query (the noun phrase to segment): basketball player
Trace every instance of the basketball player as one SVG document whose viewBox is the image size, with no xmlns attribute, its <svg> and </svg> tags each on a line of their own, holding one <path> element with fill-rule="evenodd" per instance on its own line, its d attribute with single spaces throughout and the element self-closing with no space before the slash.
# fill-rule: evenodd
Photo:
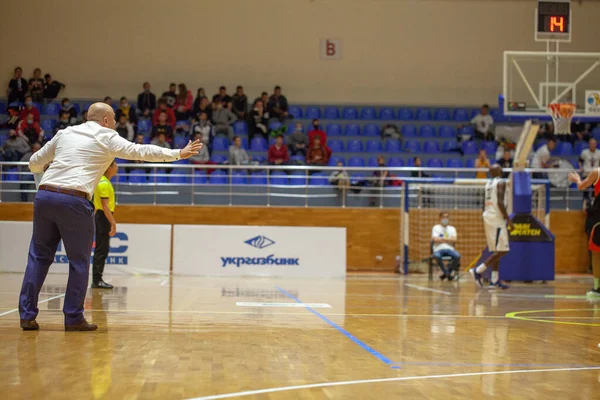
<svg viewBox="0 0 600 400">
<path fill-rule="evenodd" d="M 588 176 L 582 181 L 580 175 L 575 172 L 569 173 L 569 181 L 576 183 L 579 190 L 584 190 L 593 185 L 594 191 L 594 199 L 591 206 L 586 209 L 588 216 L 593 227 L 590 236 L 588 247 L 591 252 L 593 273 L 594 278 L 593 289 L 587 292 L 587 297 L 594 299 L 600 299 L 600 196 L 600 168 L 596 168 L 590 172 Z"/>
<path fill-rule="evenodd" d="M 497 164 L 495 164 L 488 169 L 492 178 L 486 183 L 485 192 L 485 206 L 483 218 L 488 248 L 491 254 L 485 261 L 478 266 L 469 270 L 478 285 L 483 287 L 481 274 L 489 267 L 493 267 L 489 289 L 497 288 L 506 289 L 509 287 L 499 280 L 498 273 L 499 260 L 509 252 L 509 238 L 508 229 L 512 230 L 513 226 L 506 209 L 507 192 L 506 187 L 506 182 L 502 177 L 502 168 Z"/>
</svg>

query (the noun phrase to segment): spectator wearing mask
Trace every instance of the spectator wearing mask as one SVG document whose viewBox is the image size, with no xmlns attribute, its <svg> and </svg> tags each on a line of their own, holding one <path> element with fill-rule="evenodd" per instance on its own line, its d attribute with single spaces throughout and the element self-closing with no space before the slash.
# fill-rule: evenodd
<svg viewBox="0 0 600 400">
<path fill-rule="evenodd" d="M 267 110 L 271 117 L 277 118 L 282 122 L 289 117 L 288 108 L 288 103 L 286 97 L 281 94 L 281 86 L 275 86 L 273 95 L 269 99 L 267 106 Z"/>
<path fill-rule="evenodd" d="M 274 165 L 284 165 L 289 163 L 289 154 L 287 146 L 284 143 L 284 139 L 282 134 L 277 134 L 274 145 L 271 145 L 268 151 L 268 160 L 269 164 Z"/>
<path fill-rule="evenodd" d="M 501 168 L 506 169 L 512 168 L 513 166 L 513 161 L 512 159 L 510 150 L 506 149 L 505 149 L 503 153 L 503 156 L 498 162 Z M 508 172 L 503 172 L 503 178 L 508 178 L 509 174 Z"/>
<path fill-rule="evenodd" d="M 301 155 L 306 157 L 307 153 L 307 149 L 309 145 L 309 140 L 308 136 L 303 133 L 303 128 L 301 123 L 296 123 L 295 130 L 288 137 L 288 146 L 292 156 Z"/>
<path fill-rule="evenodd" d="M 420 170 L 414 170 L 412 171 L 411 172 L 411 177 L 414 178 L 426 178 L 431 176 L 427 174 Z M 413 158 L 413 167 L 417 168 L 421 168 L 422 166 L 422 160 L 418 156 Z"/>
<path fill-rule="evenodd" d="M 118 122 L 115 127 L 115 129 L 119 134 L 122 137 L 129 141 L 133 141 L 135 134 L 134 128 L 132 124 L 128 121 L 126 116 L 122 113 L 119 117 Z"/>
<path fill-rule="evenodd" d="M 219 102 L 222 103 L 223 107 L 227 107 L 227 103 L 231 102 L 231 97 L 227 94 L 226 87 L 222 85 L 219 89 L 219 93 L 215 94 L 212 99 L 213 103 Z"/>
<path fill-rule="evenodd" d="M 15 162 L 21 160 L 23 156 L 30 152 L 31 148 L 29 142 L 25 137 L 17 135 L 17 133 L 14 129 L 10 129 L 8 135 L 8 139 L 3 143 L 2 148 L 2 152 L 4 161 Z"/>
<path fill-rule="evenodd" d="M 218 101 L 214 103 L 214 109 L 212 117 L 214 128 L 215 134 L 226 134 L 230 141 L 232 141 L 234 137 L 234 133 L 232 125 L 238 118 L 220 102 Z"/>
<path fill-rule="evenodd" d="M 311 145 L 316 137 L 319 137 L 320 141 L 320 143 L 324 146 L 326 146 L 327 142 L 327 137 L 326 133 L 322 130 L 321 131 L 320 123 L 318 119 L 313 119 L 312 124 L 312 128 L 308 133 L 308 138 Z"/>
<path fill-rule="evenodd" d="M 46 102 L 50 102 L 57 98 L 60 90 L 65 88 L 66 86 L 60 82 L 54 80 L 50 74 L 45 74 L 44 79 L 45 77 L 44 92 L 44 98 Z"/>
<path fill-rule="evenodd" d="M 27 114 L 32 114 L 34 117 L 34 121 L 38 123 L 40 123 L 40 113 L 38 109 L 34 107 L 33 103 L 33 99 L 31 95 L 27 95 L 25 98 L 24 106 L 20 113 L 20 118 L 21 120 L 26 119 Z"/>
<path fill-rule="evenodd" d="M 22 68 L 16 67 L 14 70 L 14 77 L 10 81 L 8 87 L 7 93 L 8 97 L 8 103 L 19 102 L 23 102 L 25 98 L 26 94 L 28 90 L 28 84 L 26 80 L 22 76 Z"/>
<path fill-rule="evenodd" d="M 0 125 L 0 129 L 13 129 L 17 130 L 19 124 L 21 120 L 20 117 L 20 113 L 18 109 L 18 107 L 14 106 L 8 108 L 8 119 L 1 124 Z"/>
<path fill-rule="evenodd" d="M 118 108 L 115 113 L 115 119 L 118 121 L 123 114 L 131 124 L 136 125 L 137 123 L 137 117 L 135 109 L 128 101 L 128 99 L 124 96 L 120 98 L 120 104 Z"/>
<path fill-rule="evenodd" d="M 161 98 L 158 102 L 158 108 L 154 112 L 152 120 L 153 125 L 156 126 L 159 122 L 159 118 L 162 112 L 167 114 L 167 119 L 166 123 L 171 126 L 171 127 L 174 132 L 176 125 L 176 119 L 174 111 L 168 106 L 167 99 Z"/>
<path fill-rule="evenodd" d="M 245 149 L 242 148 L 242 144 L 240 136 L 234 136 L 233 140 L 233 144 L 229 148 L 229 164 L 234 165 L 248 165 L 252 159 L 248 155 Z"/>
<path fill-rule="evenodd" d="M 258 99 L 254 104 L 253 109 L 250 116 L 249 125 L 249 136 L 251 140 L 253 139 L 256 134 L 260 134 L 266 137 L 268 130 L 268 123 L 269 115 L 265 111 L 263 107 L 263 103 Z"/>
<path fill-rule="evenodd" d="M 321 144 L 321 140 L 319 136 L 315 136 L 307 152 L 307 161 L 308 165 L 317 166 L 327 166 L 329 159 L 329 154 L 326 147 Z"/>
<path fill-rule="evenodd" d="M 177 87 L 175 83 L 170 83 L 169 88 L 169 90 L 163 93 L 161 97 L 162 98 L 164 98 L 169 108 L 173 108 L 175 104 L 177 101 L 177 96 L 176 89 Z"/>
<path fill-rule="evenodd" d="M 389 180 L 390 176 L 389 172 L 385 170 L 377 170 L 373 172 L 372 177 L 370 181 L 370 186 L 376 189 L 370 191 L 377 196 L 370 197 L 369 204 L 371 206 L 380 206 L 381 196 L 383 188 L 390 185 L 391 181 Z M 380 169 L 386 166 L 385 159 L 382 155 L 377 158 L 377 164 Z"/>
<path fill-rule="evenodd" d="M 489 106 L 485 103 L 481 108 L 480 113 L 475 116 L 471 121 L 471 123 L 474 127 L 475 132 L 474 135 L 476 139 L 487 141 L 494 141 L 494 132 L 493 134 L 494 122 L 493 117 L 489 113 Z"/>
<path fill-rule="evenodd" d="M 212 120 L 212 116 L 213 110 L 211 106 L 210 100 L 206 97 L 205 96 L 201 97 L 198 103 L 198 107 L 196 108 L 195 106 L 193 113 L 195 118 L 198 119 L 203 112 L 207 115 L 207 119 L 210 121 Z"/>
<path fill-rule="evenodd" d="M 68 127 L 73 125 L 71 122 L 70 115 L 68 111 L 61 111 L 59 115 L 59 119 L 54 129 L 54 134 L 55 134 L 59 131 L 67 128 Z"/>
<path fill-rule="evenodd" d="M 539 147 L 537 151 L 535 151 L 531 164 L 531 168 L 543 169 L 552 167 L 554 161 L 551 156 L 551 152 L 556 148 L 556 138 L 550 138 L 547 143 Z M 531 176 L 535 179 L 546 179 L 546 174 L 541 172 L 534 172 Z"/>
<path fill-rule="evenodd" d="M 342 196 L 346 193 L 350 186 L 350 177 L 346 171 L 342 170 L 343 164 L 340 160 L 336 164 L 338 170 L 334 171 L 329 175 L 328 180 L 330 184 L 336 188 L 338 200 L 338 203 L 341 204 L 342 200 Z"/>
<path fill-rule="evenodd" d="M 478 171 L 476 174 L 475 178 L 478 179 L 487 179 L 487 171 L 491 166 L 491 164 L 487 156 L 486 150 L 484 149 L 480 149 L 478 157 L 475 162 L 475 168 L 484 168 L 487 170 L 485 171 Z"/>
<path fill-rule="evenodd" d="M 238 119 L 243 120 L 246 118 L 248 105 L 248 101 L 247 97 L 244 92 L 243 86 L 237 86 L 236 90 L 236 94 L 234 94 L 231 100 L 233 106 L 232 111 L 237 117 Z"/>
<path fill-rule="evenodd" d="M 190 136 L 195 137 L 198 133 L 200 136 L 200 141 L 207 147 L 211 142 L 211 133 L 212 127 L 210 122 L 208 119 L 208 115 L 204 112 L 202 112 L 199 117 L 199 120 L 192 127 L 190 131 Z"/>
<path fill-rule="evenodd" d="M 68 98 L 66 98 L 66 97 L 62 99 L 61 104 L 61 108 L 60 112 L 61 114 L 64 112 L 68 113 L 70 122 L 74 124 L 77 120 L 77 111 L 73 105 Z"/>
<path fill-rule="evenodd" d="M 29 92 L 31 96 L 33 101 L 41 103 L 44 98 L 44 80 L 41 75 L 41 68 L 35 68 L 33 73 L 33 77 L 29 79 L 28 84 Z"/>
<path fill-rule="evenodd" d="M 31 114 L 27 114 L 26 119 L 19 122 L 17 129 L 17 134 L 27 139 L 29 143 L 33 143 L 37 141 L 42 141 L 44 133 L 39 124 L 35 122 L 33 114 L 29 113 Z"/>
<path fill-rule="evenodd" d="M 153 139 L 157 137 L 158 135 L 163 134 L 165 135 L 166 139 L 169 143 L 172 143 L 174 136 L 174 131 L 172 126 L 167 123 L 167 111 L 161 111 L 158 119 L 158 123 L 153 127 L 151 137 Z"/>
<path fill-rule="evenodd" d="M 138 116 L 148 118 L 150 117 L 156 108 L 156 96 L 151 91 L 151 86 L 149 82 L 144 82 L 143 87 L 143 91 L 138 95 L 137 102 L 137 108 L 136 112 Z"/>
<path fill-rule="evenodd" d="M 192 110 L 193 104 L 193 97 L 191 91 L 187 90 L 186 84 L 181 83 L 178 87 L 179 91 L 177 95 L 176 102 L 173 108 L 174 108 L 176 119 L 178 121 L 187 120 L 190 116 Z"/>
<path fill-rule="evenodd" d="M 171 149 L 171 145 L 170 144 L 167 140 L 167 138 L 164 132 L 160 132 L 154 138 L 151 142 L 152 145 L 154 145 L 165 148 L 170 149 Z"/>
<path fill-rule="evenodd" d="M 454 279 L 453 271 L 457 273 L 459 263 L 461 258 L 460 254 L 456 251 L 455 246 L 457 239 L 457 231 L 455 227 L 449 224 L 449 216 L 448 212 L 442 211 L 440 214 L 440 224 L 435 225 L 432 230 L 433 253 L 432 256 L 444 274 L 439 278 L 443 280 L 446 279 L 450 280 Z M 443 257 L 450 257 L 451 259 L 448 265 L 448 269 L 444 264 Z"/>
</svg>

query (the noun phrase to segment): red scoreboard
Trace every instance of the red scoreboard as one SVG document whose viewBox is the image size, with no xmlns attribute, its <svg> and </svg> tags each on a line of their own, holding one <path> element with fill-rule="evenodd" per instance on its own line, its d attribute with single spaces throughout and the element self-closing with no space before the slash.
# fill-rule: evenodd
<svg viewBox="0 0 600 400">
<path fill-rule="evenodd" d="M 570 40 L 571 26 L 571 16 L 570 1 L 564 0 L 539 0 L 536 12 L 536 40 Z"/>
</svg>

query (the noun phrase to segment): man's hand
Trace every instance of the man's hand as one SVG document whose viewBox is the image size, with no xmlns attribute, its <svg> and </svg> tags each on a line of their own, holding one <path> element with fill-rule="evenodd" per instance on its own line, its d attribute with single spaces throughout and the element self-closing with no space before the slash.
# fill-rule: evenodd
<svg viewBox="0 0 600 400">
<path fill-rule="evenodd" d="M 186 147 L 180 150 L 180 159 L 187 159 L 194 155 L 198 154 L 201 149 L 202 149 L 203 145 L 200 141 L 201 140 L 195 140 L 194 142 L 190 141 L 188 143 Z"/>
<path fill-rule="evenodd" d="M 568 174 L 568 178 L 569 182 L 574 183 L 580 183 L 580 175 L 575 172 L 571 172 Z"/>
<path fill-rule="evenodd" d="M 111 230 L 109 232 L 109 236 L 111 237 L 115 236 L 116 232 L 116 224 L 111 224 Z"/>
<path fill-rule="evenodd" d="M 512 231 L 514 228 L 514 226 L 511 220 L 509 218 L 507 221 L 507 227 L 509 231 Z"/>
</svg>

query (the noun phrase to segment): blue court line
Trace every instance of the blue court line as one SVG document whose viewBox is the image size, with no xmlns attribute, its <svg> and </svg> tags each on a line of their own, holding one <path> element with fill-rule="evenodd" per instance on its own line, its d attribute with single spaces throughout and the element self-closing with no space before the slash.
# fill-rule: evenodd
<svg viewBox="0 0 600 400">
<path fill-rule="evenodd" d="M 291 299 L 302 305 L 309 311 L 324 321 L 358 345 L 384 363 L 388 365 L 395 364 L 394 362 L 363 342 L 359 339 L 354 336 L 343 328 L 312 308 L 303 303 L 302 301 L 290 293 L 278 286 L 275 288 Z M 398 366 L 391 368 L 399 368 Z"/>
</svg>

